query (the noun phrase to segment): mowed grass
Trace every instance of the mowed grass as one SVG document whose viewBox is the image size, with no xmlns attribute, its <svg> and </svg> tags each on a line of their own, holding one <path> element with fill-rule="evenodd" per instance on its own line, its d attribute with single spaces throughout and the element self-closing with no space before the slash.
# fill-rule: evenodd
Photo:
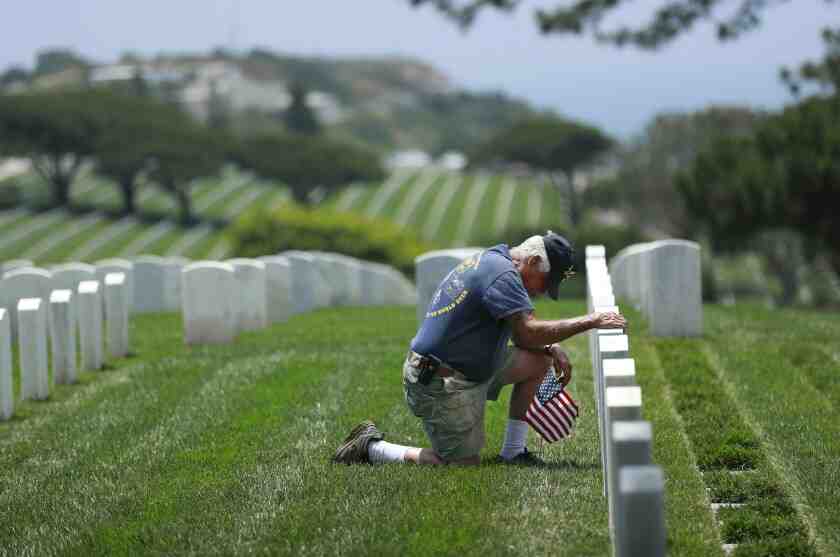
<svg viewBox="0 0 840 557">
<path fill-rule="evenodd" d="M 327 462 L 347 431 L 362 418 L 373 418 L 394 442 L 425 443 L 421 423 L 408 412 L 403 399 L 399 367 L 415 327 L 414 309 L 386 307 L 326 310 L 293 318 L 290 322 L 241 337 L 233 346 L 190 348 L 183 345 L 177 315 L 137 316 L 132 321 L 134 356 L 114 363 L 105 371 L 83 374 L 78 385 L 57 387 L 49 401 L 22 403 L 15 419 L 0 428 L 0 554 L 92 554 L 253 553 L 331 555 L 526 554 L 609 555 L 606 507 L 602 494 L 591 378 L 584 337 L 566 343 L 577 368 L 574 390 L 583 407 L 576 437 L 544 451 L 549 466 L 537 469 L 496 465 L 492 460 L 502 441 L 508 393 L 487 408 L 488 443 L 482 467 L 428 469 L 406 465 L 348 467 Z M 558 316 L 582 313 L 582 303 L 539 306 L 541 314 Z"/>
</svg>

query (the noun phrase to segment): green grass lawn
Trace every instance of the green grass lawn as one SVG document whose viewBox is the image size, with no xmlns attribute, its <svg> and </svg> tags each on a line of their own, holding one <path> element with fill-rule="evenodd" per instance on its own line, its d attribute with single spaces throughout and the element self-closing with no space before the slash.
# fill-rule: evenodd
<svg viewBox="0 0 840 557">
<path fill-rule="evenodd" d="M 547 451 L 548 469 L 523 469 L 491 463 L 501 443 L 506 411 L 505 404 L 490 404 L 487 420 L 489 445 L 478 469 L 423 469 L 407 465 L 344 467 L 327 462 L 345 432 L 361 418 L 373 417 L 394 442 L 424 443 L 421 425 L 404 406 L 399 366 L 415 327 L 412 308 L 371 308 L 320 311 L 242 338 L 233 346 L 190 348 L 182 346 L 177 316 L 139 316 L 132 321 L 135 357 L 113 363 L 107 371 L 83 374 L 79 385 L 58 387 L 49 401 L 22 403 L 16 418 L 0 427 L 0 554 L 92 554 L 268 552 L 286 554 L 523 554 L 606 555 L 609 547 L 598 455 L 590 370 L 586 369 L 585 338 L 571 343 L 569 349 L 579 365 L 575 390 L 584 405 L 577 437 Z M 581 304 L 566 304 L 551 312 L 580 312 Z"/>
</svg>

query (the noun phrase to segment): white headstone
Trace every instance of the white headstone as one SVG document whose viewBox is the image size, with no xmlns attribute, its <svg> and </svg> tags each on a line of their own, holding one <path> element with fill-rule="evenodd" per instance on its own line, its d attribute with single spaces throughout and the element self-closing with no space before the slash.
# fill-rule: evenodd
<svg viewBox="0 0 840 557">
<path fill-rule="evenodd" d="M 417 297 L 417 318 L 419 322 L 423 320 L 432 297 L 445 277 L 459 264 L 464 260 L 482 252 L 482 248 L 459 248 L 427 252 L 415 258 L 415 273 Z"/>
<path fill-rule="evenodd" d="M 381 305 L 385 303 L 385 291 L 384 278 L 378 271 L 375 265 L 370 262 L 364 261 L 361 264 L 361 286 L 363 305 Z"/>
<path fill-rule="evenodd" d="M 234 293 L 237 287 L 234 268 L 226 263 L 204 261 L 189 264 L 182 271 L 182 300 L 185 340 L 186 344 L 206 344 L 229 343 L 233 341 L 236 335 L 237 319 Z"/>
<path fill-rule="evenodd" d="M 131 261 L 124 259 L 106 259 L 95 262 L 97 276 L 97 280 L 104 284 L 105 276 L 109 273 L 123 273 L 125 277 L 124 295 L 126 296 L 126 306 L 130 314 L 133 306 L 134 294 L 133 288 L 134 282 L 134 265 Z"/>
<path fill-rule="evenodd" d="M 623 386 L 632 386 L 636 385 L 635 362 L 633 358 L 608 358 L 603 360 L 603 372 L 605 388 Z"/>
<path fill-rule="evenodd" d="M 174 256 L 164 258 L 165 273 L 164 282 L 164 310 L 170 312 L 180 311 L 181 305 L 181 273 L 185 265 L 191 261 L 183 257 Z"/>
<path fill-rule="evenodd" d="M 289 260 L 292 273 L 292 298 L 294 302 L 294 314 L 303 313 L 324 306 L 328 304 L 331 293 L 328 285 L 324 279 L 312 256 L 306 252 L 298 251 L 288 251 L 280 254 Z"/>
<path fill-rule="evenodd" d="M 611 359 L 624 359 L 629 358 L 629 338 L 623 334 L 613 334 L 610 330 L 602 334 L 600 329 L 595 333 L 594 345 L 596 356 L 595 380 L 596 398 L 598 409 L 602 464 L 606 470 L 607 446 L 607 429 L 605 400 L 604 361 Z M 603 477 L 605 494 L 607 488 L 606 477 Z"/>
<path fill-rule="evenodd" d="M 52 287 L 54 290 L 67 289 L 76 292 L 80 282 L 88 280 L 96 280 L 96 268 L 88 263 L 70 263 L 62 264 L 51 267 L 52 279 Z"/>
<path fill-rule="evenodd" d="M 50 309 L 49 314 L 52 361 L 53 381 L 57 384 L 71 384 L 77 381 L 77 323 L 73 301 L 73 293 L 70 289 L 53 290 L 50 296 Z"/>
<path fill-rule="evenodd" d="M 642 277 L 647 287 L 647 295 L 644 299 L 643 311 L 648 319 L 651 333 L 656 336 L 681 337 L 701 336 L 702 332 L 702 305 L 700 247 L 697 243 L 683 240 L 664 240 L 651 243 L 643 259 Z"/>
<path fill-rule="evenodd" d="M 605 389 L 605 427 L 602 431 L 605 442 L 601 444 L 604 451 L 604 468 L 605 492 L 608 488 L 609 480 L 607 476 L 610 468 L 609 455 L 609 448 L 611 441 L 610 434 L 614 421 L 637 421 L 642 419 L 641 412 L 642 399 L 640 386 L 630 386 L 628 387 L 610 387 Z"/>
<path fill-rule="evenodd" d="M 329 296 L 327 305 L 332 306 L 345 305 L 346 301 L 348 288 L 347 283 L 347 275 L 341 272 L 340 262 L 329 253 L 317 251 L 310 251 L 309 254 L 312 258 L 322 277 L 329 287 Z"/>
<path fill-rule="evenodd" d="M 150 313 L 167 311 L 165 290 L 167 285 L 172 288 L 171 283 L 167 283 L 167 273 L 172 271 L 168 268 L 168 264 L 162 257 L 146 255 L 137 257 L 134 261 L 134 286 L 133 313 Z"/>
<path fill-rule="evenodd" d="M 81 282 L 78 287 L 76 308 L 78 317 L 81 354 L 81 369 L 88 371 L 101 369 L 104 364 L 102 323 L 103 309 L 102 294 L 99 281 L 94 280 Z"/>
<path fill-rule="evenodd" d="M 623 502 L 621 511 L 616 517 L 616 528 L 615 551 L 617 557 L 664 557 L 666 553 L 666 535 L 664 509 L 664 477 L 660 467 L 651 465 L 645 466 L 627 466 L 619 469 L 618 491 Z"/>
<path fill-rule="evenodd" d="M 109 273 L 105 276 L 104 285 L 104 295 L 108 352 L 111 358 L 120 358 L 127 355 L 129 348 L 129 335 L 127 298 L 125 294 L 126 288 L 126 275 L 121 272 L 116 273 Z"/>
<path fill-rule="evenodd" d="M 0 308 L 0 420 L 7 420 L 11 418 L 14 412 L 14 398 L 12 374 L 12 351 L 10 321 L 10 312 L 4 308 Z"/>
<path fill-rule="evenodd" d="M 43 400 L 49 397 L 49 383 L 47 347 L 47 329 L 46 306 L 40 298 L 24 298 L 18 302 L 17 307 L 19 330 L 18 338 L 21 380 L 21 399 L 26 400 L 30 399 Z"/>
<path fill-rule="evenodd" d="M 278 323 L 287 321 L 292 312 L 291 283 L 291 267 L 287 258 L 282 256 L 263 256 L 258 259 L 264 263 L 266 275 L 266 290 L 268 322 L 273 323 Z"/>
<path fill-rule="evenodd" d="M 610 527 L 614 528 L 617 515 L 622 511 L 621 506 L 623 502 L 620 497 L 617 484 L 618 478 L 618 471 L 625 466 L 651 464 L 652 444 L 652 428 L 650 422 L 644 421 L 617 421 L 612 424 L 609 461 L 611 466 L 608 472 L 609 483 Z"/>
<path fill-rule="evenodd" d="M 13 344 L 17 336 L 18 325 L 17 320 L 17 304 L 19 300 L 26 298 L 39 298 L 43 300 L 48 300 L 52 287 L 52 274 L 44 269 L 30 267 L 16 269 L 5 273 L 0 284 L 0 308 L 5 308 L 9 311 L 12 340 Z"/>
<path fill-rule="evenodd" d="M 234 273 L 236 281 L 236 288 L 230 295 L 237 297 L 237 331 L 243 331 L 259 330 L 266 327 L 268 322 L 267 311 L 266 278 L 265 264 L 261 261 L 254 259 L 236 258 L 225 261 L 234 268 Z"/>
<path fill-rule="evenodd" d="M 605 258 L 605 246 L 601 245 L 588 245 L 585 249 L 585 255 L 586 259 L 595 258 Z"/>
</svg>

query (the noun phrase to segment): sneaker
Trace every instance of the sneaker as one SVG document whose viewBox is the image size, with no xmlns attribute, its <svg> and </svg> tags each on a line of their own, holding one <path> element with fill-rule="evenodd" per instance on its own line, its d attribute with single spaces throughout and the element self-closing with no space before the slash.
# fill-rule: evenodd
<svg viewBox="0 0 840 557">
<path fill-rule="evenodd" d="M 540 467 L 545 466 L 545 461 L 540 458 L 533 453 L 529 452 L 526 446 L 522 453 L 521 453 L 511 459 L 504 459 L 499 454 L 498 459 L 501 463 L 532 467 Z"/>
<path fill-rule="evenodd" d="M 333 462 L 349 464 L 356 463 L 370 463 L 368 455 L 368 447 L 371 442 L 383 440 L 384 436 L 371 421 L 365 420 L 353 428 L 342 444 L 336 451 L 332 459 Z"/>
</svg>

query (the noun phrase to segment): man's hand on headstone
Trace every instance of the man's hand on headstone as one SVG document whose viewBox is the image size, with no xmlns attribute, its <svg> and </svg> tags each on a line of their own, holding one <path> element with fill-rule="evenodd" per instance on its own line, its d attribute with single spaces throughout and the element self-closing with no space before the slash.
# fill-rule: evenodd
<svg viewBox="0 0 840 557">
<path fill-rule="evenodd" d="M 623 329 L 627 329 L 627 322 L 625 317 L 620 314 L 613 312 L 600 312 L 595 314 L 595 318 L 596 328 L 603 329 L 619 328 Z"/>
</svg>

